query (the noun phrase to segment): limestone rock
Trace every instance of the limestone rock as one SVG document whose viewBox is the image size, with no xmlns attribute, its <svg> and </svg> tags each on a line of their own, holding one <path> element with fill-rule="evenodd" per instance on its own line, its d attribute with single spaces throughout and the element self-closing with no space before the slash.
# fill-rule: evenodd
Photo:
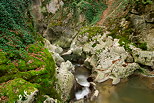
<svg viewBox="0 0 154 103">
<path fill-rule="evenodd" d="M 49 51 L 55 52 L 56 53 L 60 53 L 58 54 L 62 53 L 63 49 L 61 47 L 57 46 L 51 44 L 49 40 L 45 39 L 44 38 L 45 46 L 45 47 L 49 49 Z"/>
<path fill-rule="evenodd" d="M 51 13 L 55 14 L 58 9 L 64 5 L 64 2 L 61 0 L 50 0 L 52 1 L 48 4 L 46 6 L 48 12 Z"/>
<path fill-rule="evenodd" d="M 42 103 L 58 103 L 57 99 L 50 98 L 50 97 L 46 95 L 43 97 L 46 97 L 46 100 Z"/>
<path fill-rule="evenodd" d="M 75 81 L 74 75 L 73 75 L 71 71 L 74 71 L 74 67 L 70 61 L 65 61 L 67 62 L 62 62 L 60 66 L 60 68 L 58 68 L 58 72 L 57 77 L 59 86 L 60 86 L 62 97 L 64 100 L 65 102 L 67 100 L 70 94 L 72 88 Z"/>
<path fill-rule="evenodd" d="M 88 32 L 85 32 L 85 34 L 77 36 L 74 41 L 73 44 L 72 48 L 69 49 L 72 50 L 72 51 L 79 47 L 83 48 L 83 52 L 87 54 L 87 58 L 84 62 L 85 66 L 90 67 L 92 67 L 92 71 L 97 73 L 95 80 L 97 82 L 102 82 L 109 79 L 111 79 L 114 81 L 111 83 L 115 84 L 119 83 L 121 78 L 125 78 L 134 73 L 135 70 L 140 68 L 140 66 L 136 63 L 133 62 L 133 58 L 128 56 L 130 56 L 130 54 L 123 48 L 125 47 L 120 46 L 119 41 L 118 39 L 114 39 L 110 36 L 107 36 L 107 34 L 102 35 L 98 33 L 99 34 L 92 36 L 90 39 L 88 36 L 89 36 Z M 85 37 L 87 34 L 87 36 L 88 38 Z M 83 37 L 86 39 L 81 38 Z M 127 63 L 126 61 L 127 58 Z"/>
<path fill-rule="evenodd" d="M 136 63 L 141 63 L 139 64 L 150 66 L 154 66 L 154 51 L 147 51 L 137 50 L 133 50 L 133 56 Z"/>
<path fill-rule="evenodd" d="M 73 39 L 76 34 L 76 30 L 72 28 L 58 25 L 59 26 L 55 26 L 55 24 L 48 24 L 51 26 L 48 26 L 47 30 L 44 32 L 43 36 L 47 39 L 53 44 L 55 44 L 63 48 L 66 48 L 70 47 L 71 43 Z"/>
<path fill-rule="evenodd" d="M 61 47 L 53 45 L 46 39 L 44 40 L 45 44 L 45 49 L 46 47 L 49 51 L 50 52 L 52 53 L 53 58 L 58 66 L 60 66 L 61 63 L 65 61 L 64 60 L 60 55 L 61 52 L 62 54 L 63 49 Z"/>
</svg>

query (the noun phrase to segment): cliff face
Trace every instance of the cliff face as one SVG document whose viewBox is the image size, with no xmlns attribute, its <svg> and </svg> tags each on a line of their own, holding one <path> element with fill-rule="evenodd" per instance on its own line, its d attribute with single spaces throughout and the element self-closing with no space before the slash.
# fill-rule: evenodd
<svg viewBox="0 0 154 103">
<path fill-rule="evenodd" d="M 154 34 L 152 33 L 153 31 L 153 23 L 154 23 L 153 19 L 154 19 L 153 15 L 154 9 L 154 5 L 152 0 L 144 0 L 146 1 L 140 0 L 136 1 L 130 0 L 123 0 L 125 1 L 117 0 L 107 0 L 108 8 L 103 12 L 101 20 L 96 24 L 99 25 L 103 25 L 110 29 L 112 31 L 116 31 L 116 28 L 118 31 L 118 29 L 124 32 L 126 31 L 124 30 L 131 29 L 132 31 L 133 32 L 126 34 L 126 33 L 123 35 L 128 35 L 132 42 L 133 42 L 139 45 L 141 43 L 146 43 L 147 45 L 147 49 L 150 50 L 154 50 L 153 46 L 152 46 L 154 42 L 153 43 L 153 38 Z M 124 26 L 123 30 L 120 29 L 123 25 Z M 116 32 L 116 35 L 118 35 L 121 33 Z M 121 24 L 121 27 L 120 26 Z"/>
<path fill-rule="evenodd" d="M 32 10 L 36 21 L 38 29 L 42 35 L 52 42 L 65 48 L 68 48 L 72 40 L 72 37 L 74 37 L 76 32 L 80 28 L 84 26 L 91 25 L 95 25 L 104 26 L 109 29 L 111 29 L 109 31 L 113 32 L 117 35 L 127 36 L 129 37 L 131 42 L 133 42 L 139 46 L 141 43 L 141 45 L 146 43 L 147 44 L 147 48 L 148 50 L 152 50 L 154 49 L 152 45 L 153 45 L 153 11 L 154 13 L 153 5 L 154 5 L 152 0 L 134 0 L 136 1 L 130 0 L 102 0 L 96 1 L 94 4 L 93 0 L 86 0 L 84 1 L 80 0 L 76 1 L 54 0 L 50 1 L 46 0 L 42 1 L 41 0 L 35 3 Z M 118 33 L 118 29 L 123 32 L 128 32 L 124 34 Z M 125 26 L 122 31 L 119 29 L 123 28 L 119 25 Z M 64 43 L 60 42 L 63 41 L 67 43 L 63 46 L 62 44 Z M 57 39 L 58 35 L 60 37 L 58 41 Z"/>
</svg>

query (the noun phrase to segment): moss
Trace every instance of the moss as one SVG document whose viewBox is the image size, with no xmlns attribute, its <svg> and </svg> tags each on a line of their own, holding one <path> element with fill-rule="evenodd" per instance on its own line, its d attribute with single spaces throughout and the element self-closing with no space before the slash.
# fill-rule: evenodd
<svg viewBox="0 0 154 103">
<path fill-rule="evenodd" d="M 5 75 L 0 78 L 0 83 L 8 81 L 8 80 L 11 80 L 16 78 L 22 78 L 26 80 L 30 80 L 30 79 L 33 79 L 35 76 L 38 76 L 39 77 L 39 75 L 43 75 L 44 74 L 44 75 L 47 74 L 47 70 L 39 70 L 39 71 L 31 70 L 31 71 L 27 71 L 27 72 L 18 72 L 14 74 L 7 74 Z M 33 78 L 32 78 L 33 77 Z"/>
<path fill-rule="evenodd" d="M 92 26 L 94 27 L 84 27 L 80 29 L 82 30 L 78 33 L 81 35 L 88 35 L 88 37 L 89 39 L 94 36 L 98 34 L 103 34 L 103 28 L 96 26 Z"/>
<path fill-rule="evenodd" d="M 4 75 L 6 73 L 11 74 L 19 72 L 18 71 L 18 70 L 14 64 L 12 63 L 8 63 L 10 64 L 4 64 L 0 65 L 0 72 L 2 72 L 2 74 L 0 73 L 2 75 Z"/>
<path fill-rule="evenodd" d="M 7 58 L 6 57 L 6 53 L 2 51 L 0 51 L 0 64 L 3 64 L 7 62 L 8 61 L 10 60 Z"/>
<path fill-rule="evenodd" d="M 125 50 L 129 51 L 133 51 L 130 49 L 130 45 L 129 47 L 130 44 L 135 46 L 143 50 L 147 50 L 147 44 L 145 43 L 140 43 L 140 41 L 138 40 L 132 40 L 134 39 L 133 36 L 134 34 L 135 36 L 135 32 L 136 33 L 131 24 L 126 28 L 119 27 L 121 26 L 117 23 L 115 24 L 117 24 L 116 27 L 113 28 L 108 31 L 112 32 L 107 36 L 112 36 L 114 38 L 119 39 L 119 44 L 125 48 Z"/>
<path fill-rule="evenodd" d="M 138 42 L 137 47 L 142 49 L 143 50 L 147 50 L 147 43 L 139 43 Z"/>
<path fill-rule="evenodd" d="M 42 103 L 44 99 L 41 98 L 43 98 L 42 95 L 49 95 L 50 97 L 57 98 L 59 101 L 60 99 L 60 94 L 56 92 L 55 85 L 56 80 L 55 75 L 55 63 L 50 52 L 42 46 L 44 45 L 40 43 L 36 43 L 28 46 L 27 49 L 28 53 L 24 52 L 23 55 L 24 58 L 12 61 L 10 63 L 6 63 L 2 65 L 0 65 L 3 68 L 0 68 L 3 73 L 4 73 L 0 79 L 0 83 L 3 83 L 17 78 L 21 78 L 30 82 L 37 85 L 36 89 L 37 88 L 38 88 L 40 92 L 39 93 L 38 100 L 36 101 Z M 9 68 L 13 68 L 11 69 L 9 71 Z M 14 95 L 16 95 L 15 93 Z"/>
<path fill-rule="evenodd" d="M 26 67 L 26 62 L 24 60 L 20 59 L 19 59 L 18 63 L 18 67 L 20 71 Z"/>
<path fill-rule="evenodd" d="M 3 74 L 0 79 L 0 83 L 3 83 L 17 78 L 21 78 L 30 82 L 37 85 L 37 87 L 35 88 L 39 89 L 40 92 L 39 93 L 37 102 L 40 103 L 38 102 L 42 103 L 44 99 L 43 99 L 42 95 L 49 95 L 50 97 L 57 98 L 59 101 L 60 99 L 60 95 L 61 94 L 57 93 L 55 85 L 56 80 L 55 75 L 55 63 L 50 52 L 45 48 L 42 46 L 44 45 L 39 42 L 37 42 L 34 44 L 29 45 L 26 49 L 27 49 L 28 53 L 25 52 L 22 54 L 23 58 L 5 63 L 0 65 L 0 71 L 2 71 L 1 73 Z M 15 93 L 14 95 L 16 95 Z M 10 103 L 12 103 L 11 101 Z M 10 98 L 9 99 L 10 101 Z"/>
<path fill-rule="evenodd" d="M 49 23 L 48 27 L 50 28 L 56 26 L 62 26 L 62 22 L 60 21 L 51 21 L 53 22 Z"/>
<path fill-rule="evenodd" d="M 26 91 L 28 95 L 32 94 L 30 93 L 35 91 L 38 89 L 34 87 L 36 86 L 35 85 L 31 83 L 24 80 L 25 79 L 18 78 L 7 82 L 0 85 L 0 98 L 5 97 L 6 97 L 6 99 L 1 101 L 5 103 L 8 102 L 8 103 L 12 103 L 16 102 L 19 98 L 19 95 L 23 95 L 22 96 L 24 95 L 24 91 Z"/>
<path fill-rule="evenodd" d="M 27 47 L 28 49 L 29 54 L 30 53 L 34 53 L 42 51 L 41 49 L 43 45 L 44 44 L 38 43 L 36 44 L 31 44 Z"/>
</svg>

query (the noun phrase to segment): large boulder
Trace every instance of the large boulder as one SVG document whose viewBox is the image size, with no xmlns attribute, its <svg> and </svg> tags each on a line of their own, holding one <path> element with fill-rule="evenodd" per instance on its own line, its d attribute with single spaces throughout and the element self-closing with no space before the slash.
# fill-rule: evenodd
<svg viewBox="0 0 154 103">
<path fill-rule="evenodd" d="M 74 71 L 74 67 L 70 61 L 65 61 L 67 62 L 62 62 L 60 66 L 57 70 L 57 75 L 58 83 L 60 87 L 60 90 L 62 95 L 62 99 L 65 101 L 69 98 L 71 91 L 72 88 L 75 81 L 74 74 L 73 76 L 72 71 Z"/>
<path fill-rule="evenodd" d="M 154 51 L 144 51 L 138 48 L 135 48 L 134 46 L 130 47 L 132 48 L 132 52 L 135 62 L 140 64 L 153 67 L 154 65 Z"/>
<path fill-rule="evenodd" d="M 7 82 L 1 84 L 0 87 L 1 88 L 0 91 L 0 101 L 4 103 L 8 102 L 11 103 L 15 102 L 20 103 L 33 103 L 38 92 L 38 90 L 39 89 L 35 88 L 35 85 L 29 82 L 28 82 L 21 78 L 16 78 L 18 79 L 11 80 Z"/>
</svg>

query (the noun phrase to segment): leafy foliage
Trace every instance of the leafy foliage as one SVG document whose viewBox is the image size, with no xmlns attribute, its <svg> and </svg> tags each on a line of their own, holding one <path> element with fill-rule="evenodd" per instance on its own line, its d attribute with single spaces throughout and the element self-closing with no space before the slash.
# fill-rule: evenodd
<svg viewBox="0 0 154 103">
<path fill-rule="evenodd" d="M 50 3 L 51 0 L 45 0 L 43 1 L 42 2 L 42 6 L 46 6 L 49 2 Z"/>
<path fill-rule="evenodd" d="M 67 0 L 69 1 L 64 0 L 65 4 L 64 7 L 65 7 L 71 11 L 69 12 L 71 12 L 73 13 L 73 17 L 76 19 L 78 19 L 78 17 L 80 14 L 84 14 L 87 21 L 91 24 L 95 23 L 99 20 L 103 10 L 106 9 L 107 6 L 105 4 L 104 5 L 102 0 L 94 1 L 96 0 Z"/>
<path fill-rule="evenodd" d="M 13 79 L 20 78 L 24 81 L 29 83 L 25 86 L 33 87 L 33 85 L 37 85 L 36 89 L 39 89 L 40 93 L 39 93 L 37 101 L 38 103 L 42 103 L 44 101 L 40 99 L 43 95 L 48 95 L 51 97 L 56 98 L 60 98 L 60 97 L 56 90 L 54 86 L 55 86 L 56 79 L 54 73 L 55 75 L 55 63 L 50 52 L 46 49 L 45 49 L 43 44 L 40 42 L 33 42 L 36 40 L 42 40 L 42 37 L 36 34 L 36 30 L 34 28 L 34 23 L 29 7 L 30 9 L 31 1 L 33 0 L 0 0 L 0 74 L 1 78 L 0 79 L 0 83 L 5 83 Z M 8 84 L 7 88 L 1 87 L 4 91 L 1 91 L 0 96 L 0 97 L 4 96 L 8 97 L 7 102 L 11 103 L 15 102 L 18 98 L 18 94 L 12 92 L 12 88 L 13 86 L 13 90 L 15 86 L 20 86 L 20 89 L 25 90 L 25 88 L 24 88 L 18 84 L 17 84 L 14 86 Z M 17 90 L 22 94 L 24 92 L 22 91 Z M 8 90 L 9 89 L 10 91 L 5 91 Z M 34 39 L 35 36 L 35 40 Z"/>
<path fill-rule="evenodd" d="M 26 23 L 29 19 L 28 13 L 28 9 L 31 3 L 30 0 L 0 0 L 0 49 L 1 49 L 6 52 L 7 52 L 12 55 L 13 58 L 20 57 L 21 53 L 25 51 L 25 49 L 26 45 L 30 44 L 34 42 L 34 39 L 32 35 L 30 35 L 30 33 L 28 29 L 28 27 Z"/>
</svg>

